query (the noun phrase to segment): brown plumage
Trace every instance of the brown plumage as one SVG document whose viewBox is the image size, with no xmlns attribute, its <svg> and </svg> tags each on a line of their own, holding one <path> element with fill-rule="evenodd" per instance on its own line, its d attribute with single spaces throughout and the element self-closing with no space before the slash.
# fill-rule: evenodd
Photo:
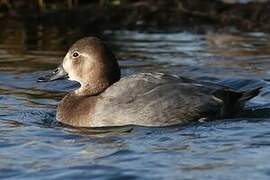
<svg viewBox="0 0 270 180">
<path fill-rule="evenodd" d="M 70 80 L 78 81 L 81 85 L 79 89 L 66 95 L 60 103 L 57 112 L 57 120 L 73 126 L 86 127 L 120 126 L 124 125 L 163 126 L 181 124 L 202 118 L 215 118 L 232 117 L 235 113 L 241 109 L 245 101 L 250 99 L 258 94 L 260 88 L 247 92 L 237 92 L 231 89 L 221 86 L 209 83 L 201 83 L 181 77 L 180 78 L 160 73 L 142 73 L 133 75 L 120 79 L 120 69 L 116 59 L 113 54 L 105 44 L 97 38 L 89 37 L 80 40 L 73 44 L 66 55 L 61 65 L 53 74 L 40 79 L 42 81 L 55 80 L 68 75 Z"/>
</svg>

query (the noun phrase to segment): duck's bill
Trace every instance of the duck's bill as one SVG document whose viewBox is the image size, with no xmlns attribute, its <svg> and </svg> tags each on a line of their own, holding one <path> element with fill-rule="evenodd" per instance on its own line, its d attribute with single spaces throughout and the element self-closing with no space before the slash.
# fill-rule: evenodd
<svg viewBox="0 0 270 180">
<path fill-rule="evenodd" d="M 65 71 L 62 66 L 60 66 L 52 72 L 47 75 L 44 76 L 37 79 L 39 80 L 36 81 L 41 82 L 45 82 L 57 80 L 62 79 L 66 79 L 68 78 L 68 74 Z"/>
</svg>

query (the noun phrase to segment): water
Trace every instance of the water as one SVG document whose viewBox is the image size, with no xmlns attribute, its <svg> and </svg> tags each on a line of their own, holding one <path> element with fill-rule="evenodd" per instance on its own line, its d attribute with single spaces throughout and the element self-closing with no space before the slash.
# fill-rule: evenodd
<svg viewBox="0 0 270 180">
<path fill-rule="evenodd" d="M 178 126 L 162 128 L 126 127 L 107 129 L 74 128 L 62 126 L 55 121 L 55 110 L 58 102 L 66 93 L 77 87 L 76 83 L 65 81 L 59 81 L 47 83 L 36 83 L 36 79 L 58 65 L 62 59 L 69 45 L 84 34 L 73 29 L 61 30 L 39 26 L 35 29 L 26 27 L 19 23 L 12 22 L 11 25 L 6 23 L 0 37 L 0 179 L 7 179 L 153 179 L 269 179 L 270 173 L 270 103 L 269 96 L 270 43 L 268 34 L 260 33 L 218 33 L 198 34 L 186 32 L 176 33 L 155 33 L 120 31 L 105 31 L 102 36 L 108 41 L 119 59 L 123 76 L 139 72 L 160 71 L 220 83 L 239 89 L 247 90 L 263 85 L 263 89 L 259 96 L 247 103 L 247 110 L 241 118 L 218 120 L 212 122 L 194 123 L 182 127 Z"/>
</svg>

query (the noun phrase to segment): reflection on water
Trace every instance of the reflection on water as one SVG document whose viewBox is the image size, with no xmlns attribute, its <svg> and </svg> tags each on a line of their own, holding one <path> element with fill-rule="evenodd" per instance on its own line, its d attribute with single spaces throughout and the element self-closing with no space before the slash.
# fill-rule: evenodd
<svg viewBox="0 0 270 180">
<path fill-rule="evenodd" d="M 269 163 L 270 107 L 269 70 L 270 66 L 269 35 L 262 33 L 244 33 L 238 32 L 197 34 L 185 32 L 177 33 L 152 33 L 121 31 L 107 31 L 103 33 L 103 39 L 107 40 L 119 59 L 123 76 L 138 72 L 157 71 L 186 76 L 223 84 L 238 89 L 246 90 L 263 85 L 262 93 L 247 104 L 247 109 L 242 118 L 191 124 L 184 127 L 177 126 L 164 128 L 127 127 L 103 129 L 74 128 L 62 125 L 55 121 L 55 113 L 56 105 L 66 92 L 78 87 L 77 83 L 66 81 L 62 81 L 47 83 L 36 83 L 37 77 L 56 67 L 60 62 L 70 44 L 78 38 L 87 35 L 77 29 L 69 28 L 44 27 L 39 25 L 31 26 L 8 18 L 6 22 L 1 22 L 0 45 L 0 178 L 21 179 L 62 179 L 66 178 L 109 179 L 151 179 L 155 178 L 162 179 L 220 179 L 269 179 Z"/>
</svg>

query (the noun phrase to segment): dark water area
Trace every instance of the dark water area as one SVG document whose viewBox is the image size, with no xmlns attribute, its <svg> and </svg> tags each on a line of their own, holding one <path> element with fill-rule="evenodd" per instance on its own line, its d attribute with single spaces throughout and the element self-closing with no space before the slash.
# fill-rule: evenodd
<svg viewBox="0 0 270 180">
<path fill-rule="evenodd" d="M 270 74 L 270 35 L 258 32 L 245 33 L 239 32 L 232 32 L 198 34 L 187 32 L 165 33 L 152 33 L 133 31 L 105 31 L 100 33 L 101 37 L 109 43 L 118 57 L 123 77 L 134 73 L 158 71 L 222 84 L 241 90 L 246 90 L 262 86 L 262 91 L 259 96 L 249 101 L 246 105 L 246 111 L 237 118 L 194 123 L 183 126 L 176 126 L 163 128 L 127 127 L 98 129 L 76 128 L 67 127 L 57 123 L 55 119 L 55 112 L 57 104 L 66 93 L 77 87 L 76 83 L 65 81 L 61 81 L 46 83 L 36 83 L 37 78 L 59 65 L 68 47 L 77 39 L 87 35 L 75 29 L 61 29 L 39 26 L 29 28 L 19 22 L 3 23 L 0 35 L 0 179 L 155 179 L 269 179 L 270 173 L 270 90 L 269 86 Z"/>
</svg>

